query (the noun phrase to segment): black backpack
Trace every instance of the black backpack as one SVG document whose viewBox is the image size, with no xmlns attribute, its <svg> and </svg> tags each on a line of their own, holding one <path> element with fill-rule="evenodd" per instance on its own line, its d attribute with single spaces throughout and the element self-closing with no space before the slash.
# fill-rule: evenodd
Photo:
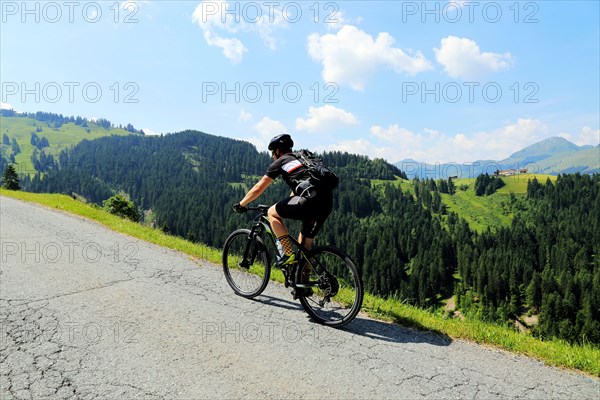
<svg viewBox="0 0 600 400">
<path fill-rule="evenodd" d="M 310 182 L 316 187 L 333 191 L 339 184 L 339 177 L 329 168 L 325 164 L 321 158 L 317 157 L 311 152 L 307 150 L 299 150 L 301 151 L 294 152 L 294 154 L 308 170 L 310 175 Z"/>
</svg>

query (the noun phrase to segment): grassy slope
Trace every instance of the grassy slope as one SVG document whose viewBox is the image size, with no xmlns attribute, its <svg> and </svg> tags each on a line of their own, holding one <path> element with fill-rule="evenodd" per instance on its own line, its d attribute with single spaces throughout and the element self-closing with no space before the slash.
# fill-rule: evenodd
<svg viewBox="0 0 600 400">
<path fill-rule="evenodd" d="M 472 320 L 463 320 L 448 318 L 440 312 L 431 312 L 407 305 L 392 299 L 385 300 L 366 293 L 362 310 L 375 317 L 424 330 L 430 330 L 457 339 L 465 339 L 537 358 L 551 365 L 579 370 L 600 377 L 600 349 L 593 346 L 573 346 L 559 340 L 541 341 L 531 336 L 503 327 Z M 155 244 L 173 249 L 197 258 L 202 258 L 220 265 L 221 251 L 165 234 L 158 230 L 149 228 L 109 214 L 101 209 L 95 208 L 77 201 L 68 196 L 52 194 L 35 194 L 23 192 L 13 192 L 0 189 L 0 194 L 43 205 L 50 208 L 78 215 L 94 220 L 111 229 Z"/>
<path fill-rule="evenodd" d="M 506 177 L 502 178 L 506 185 L 492 195 L 479 197 L 475 195 L 474 185 L 476 179 L 458 179 L 454 182 L 456 187 L 456 193 L 452 196 L 446 194 L 442 194 L 442 199 L 447 206 L 449 211 L 454 211 L 461 217 L 466 219 L 471 228 L 481 232 L 485 230 L 489 227 L 493 228 L 501 226 L 506 226 L 510 225 L 513 215 L 505 209 L 504 205 L 509 203 L 511 193 L 518 197 L 525 197 L 527 190 L 527 182 L 534 177 L 543 185 L 549 177 L 554 182 L 557 176 L 534 174 L 524 174 L 510 177 Z M 464 192 L 458 188 L 462 185 L 468 185 L 468 189 Z"/>
<path fill-rule="evenodd" d="M 34 173 L 31 156 L 35 147 L 30 143 L 32 131 L 39 137 L 46 137 L 51 147 L 43 149 L 47 155 L 57 155 L 66 148 L 71 147 L 85 139 L 91 140 L 106 136 L 115 135 L 126 135 L 131 134 L 123 129 L 115 128 L 107 130 L 93 123 L 88 122 L 89 133 L 84 128 L 71 123 L 65 124 L 58 129 L 54 129 L 50 127 L 44 122 L 38 121 L 29 117 L 0 117 L 0 140 L 3 134 L 7 134 L 10 139 L 15 138 L 21 149 L 21 152 L 15 156 L 15 161 L 18 165 L 18 173 Z M 36 132 L 36 127 L 42 127 L 42 132 Z M 7 156 L 11 154 L 10 145 L 8 148 Z"/>
<path fill-rule="evenodd" d="M 511 193 L 518 197 L 525 198 L 528 180 L 535 178 L 544 185 L 548 178 L 556 182 L 557 176 L 538 174 L 523 174 L 514 176 L 502 178 L 506 185 L 492 195 L 479 197 L 475 195 L 474 185 L 476 180 L 466 178 L 455 180 L 456 192 L 453 196 L 446 194 L 441 194 L 442 200 L 447 206 L 449 211 L 455 212 L 467 221 L 472 229 L 481 232 L 489 227 L 493 230 L 497 227 L 510 225 L 513 215 L 506 210 L 505 204 L 509 204 Z M 397 180 L 391 183 L 401 187 L 403 191 L 415 192 L 411 180 L 404 180 L 397 177 Z M 382 180 L 371 180 L 373 186 L 385 184 L 391 182 Z M 467 185 L 468 189 L 464 192 L 458 188 L 462 185 Z"/>
<path fill-rule="evenodd" d="M 582 150 L 573 154 L 559 155 L 548 158 L 537 163 L 538 170 L 549 173 L 556 173 L 570 168 L 577 167 L 588 166 L 581 173 L 589 173 L 600 169 L 600 147 L 595 147 L 590 149 Z"/>
</svg>

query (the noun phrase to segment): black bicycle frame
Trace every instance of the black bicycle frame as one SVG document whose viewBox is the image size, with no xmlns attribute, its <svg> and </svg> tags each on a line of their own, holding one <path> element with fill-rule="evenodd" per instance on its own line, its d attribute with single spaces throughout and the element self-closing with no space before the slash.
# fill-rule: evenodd
<svg viewBox="0 0 600 400">
<path fill-rule="evenodd" d="M 254 263 L 257 251 L 257 247 L 253 248 L 252 254 L 249 254 L 251 241 L 257 236 L 263 238 L 263 233 L 267 232 L 273 246 L 276 248 L 276 237 L 266 216 L 262 210 L 255 219 L 248 238 L 248 243 L 244 252 L 244 261 L 251 265 Z M 301 258 L 300 262 L 303 260 L 309 262 L 306 254 L 310 251 L 292 237 L 288 237 L 300 252 Z M 294 278 L 290 279 L 290 283 L 293 287 L 300 288 L 318 287 L 319 282 L 296 283 Z M 323 267 L 318 263 L 320 272 L 324 271 Z M 313 268 L 317 266 L 310 264 Z"/>
</svg>

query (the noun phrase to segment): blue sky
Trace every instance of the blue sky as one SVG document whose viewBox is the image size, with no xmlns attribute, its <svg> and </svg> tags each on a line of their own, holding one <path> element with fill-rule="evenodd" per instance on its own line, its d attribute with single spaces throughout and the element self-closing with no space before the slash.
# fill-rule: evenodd
<svg viewBox="0 0 600 400">
<path fill-rule="evenodd" d="M 395 162 L 408 158 L 431 162 L 463 162 L 481 159 L 502 159 L 524 147 L 551 136 L 562 136 L 579 145 L 599 145 L 600 105 L 600 6 L 598 1 L 321 1 L 228 1 L 120 1 L 26 2 L 1 0 L 1 60 L 2 106 L 30 112 L 41 110 L 71 115 L 106 118 L 117 124 L 130 123 L 149 132 L 166 133 L 189 129 L 246 140 L 265 151 L 269 138 L 287 130 L 299 146 L 318 150 L 341 150 Z"/>
</svg>

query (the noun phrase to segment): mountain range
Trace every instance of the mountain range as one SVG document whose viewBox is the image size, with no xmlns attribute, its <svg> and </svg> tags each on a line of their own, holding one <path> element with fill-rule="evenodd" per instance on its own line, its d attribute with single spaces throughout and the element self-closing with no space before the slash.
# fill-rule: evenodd
<svg viewBox="0 0 600 400">
<path fill-rule="evenodd" d="M 550 137 L 516 152 L 504 160 L 479 160 L 467 163 L 440 163 L 432 164 L 409 159 L 402 160 L 395 164 L 400 170 L 405 171 L 409 178 L 419 177 L 437 179 L 455 176 L 459 178 L 474 178 L 483 173 L 493 174 L 497 171 L 512 170 L 518 171 L 526 169 L 528 173 L 534 173 L 556 175 L 563 173 L 577 173 L 588 174 L 600 172 L 600 146 L 579 146 L 561 137 Z"/>
<path fill-rule="evenodd" d="M 74 146 L 84 139 L 92 140 L 102 137 L 116 135 L 127 135 L 133 133 L 144 133 L 135 129 L 129 124 L 124 127 L 115 127 L 107 120 L 89 121 L 79 117 L 63 117 L 63 115 L 41 112 L 26 114 L 18 114 L 9 110 L 0 110 L 0 122 L 2 139 L 0 143 L 0 166 L 4 167 L 4 163 L 11 162 L 17 164 L 20 173 L 33 174 L 37 171 L 44 171 L 63 150 Z M 524 169 L 529 173 L 556 175 L 563 173 L 576 173 L 589 174 L 600 171 L 600 146 L 579 146 L 561 137 L 551 137 L 520 150 L 503 160 L 481 160 L 465 163 L 438 163 L 432 164 L 410 159 L 405 159 L 394 164 L 410 178 L 418 177 L 437 179 L 455 176 L 459 178 L 475 178 L 482 173 L 492 174 L 497 171 L 513 169 L 517 171 Z M 41 142 L 34 144 L 33 134 L 38 136 Z"/>
</svg>

